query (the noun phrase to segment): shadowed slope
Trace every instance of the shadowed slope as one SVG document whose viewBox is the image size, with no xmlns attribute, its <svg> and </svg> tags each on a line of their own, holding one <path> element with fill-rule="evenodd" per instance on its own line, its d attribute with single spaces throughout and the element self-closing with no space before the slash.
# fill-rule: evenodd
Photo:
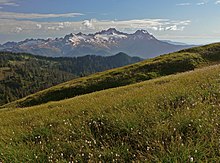
<svg viewBox="0 0 220 163">
<path fill-rule="evenodd" d="M 214 64 L 219 63 L 220 59 L 220 43 L 216 43 L 200 47 L 193 48 L 184 50 L 174 53 L 164 55 L 151 59 L 138 63 L 128 66 L 99 73 L 86 77 L 74 80 L 55 86 L 22 99 L 5 106 L 6 107 L 24 107 L 42 104 L 51 101 L 57 101 L 76 96 L 93 92 L 98 91 L 105 89 L 118 87 L 127 85 L 151 79 L 167 75 L 193 70 L 196 68 Z"/>
</svg>

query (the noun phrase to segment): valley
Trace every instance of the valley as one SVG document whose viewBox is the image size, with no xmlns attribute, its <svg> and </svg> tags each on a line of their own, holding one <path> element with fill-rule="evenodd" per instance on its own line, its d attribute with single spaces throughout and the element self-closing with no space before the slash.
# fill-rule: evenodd
<svg viewBox="0 0 220 163">
<path fill-rule="evenodd" d="M 30 54 L 22 53 L 18 53 L 0 52 L 0 105 L 2 105 L 26 96 L 37 92 L 55 85 L 77 78 L 98 72 L 122 66 L 135 63 L 144 59 L 136 57 L 131 57 L 123 53 L 121 53 L 111 56 L 107 57 L 95 56 L 87 56 L 75 58 L 52 58 L 39 56 L 35 56 Z"/>
</svg>

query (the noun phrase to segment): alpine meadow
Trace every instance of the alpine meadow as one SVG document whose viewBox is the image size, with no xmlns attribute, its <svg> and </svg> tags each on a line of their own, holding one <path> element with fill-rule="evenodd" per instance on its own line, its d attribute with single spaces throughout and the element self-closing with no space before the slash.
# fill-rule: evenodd
<svg viewBox="0 0 220 163">
<path fill-rule="evenodd" d="M 168 2 L 160 0 L 156 2 L 151 0 L 147 2 L 143 0 L 135 1 L 130 0 L 112 1 L 97 0 L 89 1 L 83 0 L 78 2 L 65 0 L 61 1 L 37 0 L 39 1 L 0 0 L 0 163 L 44 163 L 55 162 L 59 163 L 90 162 L 172 162 L 177 163 L 220 162 L 220 33 L 219 28 L 220 3 L 216 0 L 208 0 L 182 1 L 172 0 Z"/>
</svg>

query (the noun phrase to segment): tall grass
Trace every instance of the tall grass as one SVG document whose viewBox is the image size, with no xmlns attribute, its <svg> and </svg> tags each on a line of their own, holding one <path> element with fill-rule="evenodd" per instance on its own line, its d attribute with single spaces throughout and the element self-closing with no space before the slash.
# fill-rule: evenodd
<svg viewBox="0 0 220 163">
<path fill-rule="evenodd" d="M 160 78 L 128 86 L 106 90 L 65 100 L 58 102 L 53 102 L 29 108 L 17 109 L 4 109 L 0 111 L 0 161 L 5 162 L 69 162 L 73 161 L 78 162 L 130 162 L 134 161 L 149 162 L 218 162 L 220 158 L 220 118 L 220 65 L 218 65 L 189 72 Z"/>
</svg>

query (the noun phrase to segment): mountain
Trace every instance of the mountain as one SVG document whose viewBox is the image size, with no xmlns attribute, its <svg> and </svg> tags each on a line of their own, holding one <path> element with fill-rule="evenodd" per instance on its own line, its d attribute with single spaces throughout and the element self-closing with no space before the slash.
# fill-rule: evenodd
<svg viewBox="0 0 220 163">
<path fill-rule="evenodd" d="M 140 82 L 172 74 L 189 71 L 206 66 L 220 63 L 220 43 L 218 43 L 194 48 L 192 48 L 164 55 L 120 68 L 110 70 L 96 74 L 74 80 L 55 86 L 14 102 L 5 106 L 16 107 L 26 107 L 46 103 L 52 101 L 57 101 L 69 98 L 102 90 L 112 88 L 123 86 Z"/>
<path fill-rule="evenodd" d="M 190 45 L 182 42 L 178 42 L 167 40 L 159 40 L 170 44 L 177 45 L 179 45 L 188 46 L 186 45 L 190 46 Z M 191 46 L 196 46 L 194 45 L 193 45 Z"/>
<path fill-rule="evenodd" d="M 1 162 L 187 162 L 219 162 L 219 127 L 220 121 L 219 117 L 220 113 L 220 65 L 216 65 L 180 74 L 172 75 L 135 84 L 124 87 L 106 90 L 73 98 L 28 108 L 23 109 L 6 108 L 0 111 L 0 126 L 1 130 L 0 135 L 0 158 Z M 206 49 L 210 58 L 214 57 L 212 50 L 213 46 Z M 200 49 L 190 50 L 195 52 Z M 122 72 L 126 69 L 120 69 Z M 173 67 L 172 63 L 169 67 Z"/>
<path fill-rule="evenodd" d="M 95 56 L 88 56 L 73 58 L 51 58 L 47 57 L 35 56 L 28 54 L 14 53 L 4 52 L 0 53 L 0 105 L 4 104 L 34 93 L 36 92 L 64 82 L 78 77 L 88 75 L 93 73 L 102 71 L 138 62 L 143 60 L 136 57 L 131 57 L 123 53 L 120 53 L 116 55 L 107 57 Z"/>
<path fill-rule="evenodd" d="M 0 46 L 0 51 L 20 52 L 33 53 L 31 54 L 40 55 L 54 57 L 72 57 L 90 55 L 96 55 L 107 56 L 121 52 L 123 52 L 132 56 L 138 56 L 144 58 L 149 58 L 154 57 L 159 55 L 176 51 L 186 48 L 191 47 L 188 45 L 176 45 L 161 41 L 157 39 L 146 31 L 144 30 L 139 30 L 132 34 L 129 34 L 118 31 L 114 28 L 110 28 L 110 29 L 99 32 L 92 34 L 85 34 L 81 33 L 73 34 L 72 33 L 62 38 L 50 39 L 27 39 L 23 41 L 19 42 L 8 42 Z"/>
</svg>

